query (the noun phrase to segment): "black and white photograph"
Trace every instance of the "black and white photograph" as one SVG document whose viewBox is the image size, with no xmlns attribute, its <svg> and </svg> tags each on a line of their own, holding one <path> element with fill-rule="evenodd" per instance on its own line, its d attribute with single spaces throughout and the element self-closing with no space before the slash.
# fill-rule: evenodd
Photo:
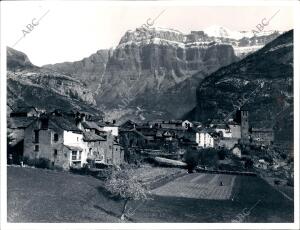
<svg viewBox="0 0 300 230">
<path fill-rule="evenodd" d="M 137 229 L 205 229 L 209 228 L 286 229 L 299 229 L 299 41 L 299 1 L 230 1 L 222 3 L 217 1 L 1 1 L 1 224 L 4 229 L 77 229 L 125 228 Z"/>
</svg>

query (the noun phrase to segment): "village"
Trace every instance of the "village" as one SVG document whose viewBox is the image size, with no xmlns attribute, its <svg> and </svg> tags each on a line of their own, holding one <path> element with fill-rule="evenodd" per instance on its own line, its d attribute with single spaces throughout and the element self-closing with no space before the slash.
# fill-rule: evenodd
<svg viewBox="0 0 300 230">
<path fill-rule="evenodd" d="M 224 150 L 241 159 L 246 146 L 253 146 L 266 149 L 274 143 L 274 130 L 249 127 L 249 110 L 237 110 L 235 116 L 227 121 L 213 119 L 205 125 L 199 122 L 184 120 L 157 120 L 144 123 L 136 123 L 130 120 L 118 126 L 116 121 L 104 121 L 102 117 L 96 117 L 84 112 L 75 111 L 65 112 L 55 110 L 49 113 L 39 112 L 35 107 L 19 107 L 12 111 L 8 120 L 8 164 L 29 164 L 33 165 L 41 161 L 47 164 L 47 167 L 68 170 L 72 168 L 93 167 L 108 165 L 120 165 L 125 162 L 134 163 L 146 156 L 156 157 L 156 159 L 169 159 L 175 162 L 169 161 L 176 165 L 176 161 L 182 161 L 187 150 L 192 148 L 200 151 L 206 149 Z M 266 167 L 261 160 L 257 162 L 258 167 Z"/>
</svg>

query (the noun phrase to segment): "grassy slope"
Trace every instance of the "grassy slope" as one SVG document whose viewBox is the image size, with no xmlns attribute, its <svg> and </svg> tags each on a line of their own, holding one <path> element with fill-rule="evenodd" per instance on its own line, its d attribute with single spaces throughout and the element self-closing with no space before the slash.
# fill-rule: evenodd
<svg viewBox="0 0 300 230">
<path fill-rule="evenodd" d="M 102 182 L 94 178 L 90 177 L 37 169 L 8 167 L 8 221 L 14 222 L 118 222 L 123 202 L 110 200 L 102 188 Z M 293 222 L 293 203 L 284 198 L 282 195 L 262 180 L 258 178 L 248 177 L 237 177 L 236 181 L 234 202 L 230 200 L 226 201 L 200 200 L 168 197 L 154 197 L 154 199 L 144 203 L 138 202 L 130 202 L 130 206 L 134 211 L 130 217 L 130 221 L 137 222 L 229 222 L 245 208 L 251 208 L 258 200 L 262 200 L 251 212 L 251 214 L 244 220 L 247 222 Z"/>
</svg>

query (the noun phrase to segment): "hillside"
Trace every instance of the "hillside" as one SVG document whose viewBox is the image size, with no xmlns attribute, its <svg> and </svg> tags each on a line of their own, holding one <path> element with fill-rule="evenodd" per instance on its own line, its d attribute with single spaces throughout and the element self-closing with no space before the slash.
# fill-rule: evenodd
<svg viewBox="0 0 300 230">
<path fill-rule="evenodd" d="M 293 31 L 289 31 L 268 44 L 263 48 L 252 54 L 240 61 L 220 69 L 211 75 L 204 79 L 197 89 L 197 106 L 185 117 L 200 121 L 205 122 L 209 119 L 216 118 L 224 119 L 231 112 L 238 108 L 238 101 L 245 101 L 241 105 L 249 110 L 250 114 L 249 122 L 251 126 L 268 128 L 274 128 L 276 136 L 279 139 L 292 141 L 293 133 Z"/>
<path fill-rule="evenodd" d="M 58 108 L 64 110 L 76 109 L 96 114 L 100 113 L 95 106 L 96 104 L 92 94 L 82 82 L 64 74 L 55 71 L 37 67 L 32 64 L 26 55 L 23 53 L 8 47 L 7 50 L 7 102 L 10 108 L 27 105 L 36 107 L 39 109 L 49 111 Z"/>
</svg>

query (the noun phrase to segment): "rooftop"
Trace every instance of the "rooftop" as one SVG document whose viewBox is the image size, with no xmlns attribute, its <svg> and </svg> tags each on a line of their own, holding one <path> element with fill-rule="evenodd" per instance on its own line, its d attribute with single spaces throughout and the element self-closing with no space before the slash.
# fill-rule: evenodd
<svg viewBox="0 0 300 230">
<path fill-rule="evenodd" d="M 103 137 L 92 132 L 85 132 L 83 133 L 84 139 L 83 137 L 84 141 L 90 142 L 99 141 L 103 141 L 107 140 Z"/>
<path fill-rule="evenodd" d="M 29 126 L 33 121 L 37 119 L 36 117 L 10 117 L 9 119 L 8 117 L 7 123 L 7 127 L 13 129 L 21 128 L 25 128 Z"/>
</svg>

